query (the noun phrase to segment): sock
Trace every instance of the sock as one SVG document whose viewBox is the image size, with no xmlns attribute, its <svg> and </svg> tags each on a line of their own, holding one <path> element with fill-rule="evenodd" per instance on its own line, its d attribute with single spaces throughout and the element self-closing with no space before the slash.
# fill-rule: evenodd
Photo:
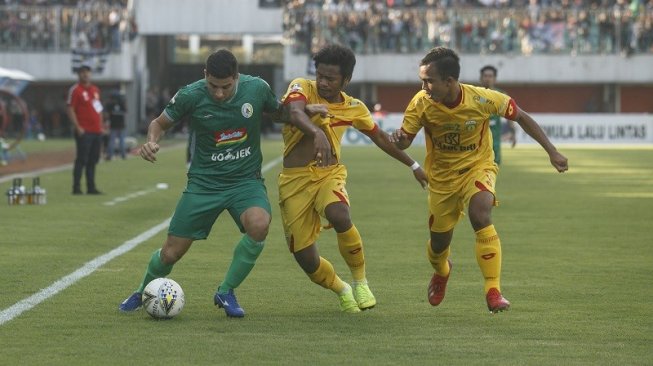
<svg viewBox="0 0 653 366">
<path fill-rule="evenodd" d="M 427 243 L 427 256 L 432 266 L 437 274 L 444 277 L 448 276 L 450 271 L 450 267 L 448 261 L 450 254 L 450 245 L 443 251 L 439 253 L 435 253 L 432 248 L 430 239 Z"/>
<path fill-rule="evenodd" d="M 219 286 L 218 293 L 225 294 L 229 292 L 229 290 L 237 288 L 244 280 L 253 268 L 258 257 L 262 251 L 264 246 L 264 242 L 257 242 L 246 234 L 245 234 L 237 245 L 234 251 L 233 258 L 224 280 Z"/>
<path fill-rule="evenodd" d="M 170 274 L 174 265 L 170 264 L 166 264 L 162 263 L 160 259 L 160 255 L 161 249 L 157 249 L 152 255 L 145 274 L 141 284 L 137 291 L 137 292 L 142 293 L 147 284 L 156 278 L 165 277 Z"/>
<path fill-rule="evenodd" d="M 365 282 L 366 277 L 364 252 L 362 243 L 362 239 L 358 231 L 354 225 L 350 229 L 342 233 L 337 233 L 337 237 L 339 250 L 342 256 L 350 269 L 354 282 Z"/>
<path fill-rule="evenodd" d="M 475 248 L 477 261 L 485 280 L 485 294 L 492 288 L 495 288 L 500 291 L 501 254 L 501 247 L 499 237 L 493 225 L 490 225 L 476 232 L 476 244 Z"/>
<path fill-rule="evenodd" d="M 314 273 L 308 274 L 309 278 L 315 283 L 327 289 L 331 290 L 337 294 L 341 294 L 348 286 L 345 282 L 341 280 L 335 272 L 333 265 L 327 260 L 321 257 L 320 258 L 320 263 L 317 270 Z"/>
</svg>

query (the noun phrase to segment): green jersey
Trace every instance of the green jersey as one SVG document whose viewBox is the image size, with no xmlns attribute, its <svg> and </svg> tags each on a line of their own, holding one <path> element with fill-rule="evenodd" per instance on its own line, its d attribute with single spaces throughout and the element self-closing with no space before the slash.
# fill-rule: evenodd
<svg viewBox="0 0 653 366">
<path fill-rule="evenodd" d="M 501 147 L 502 125 L 502 120 L 503 118 L 499 115 L 494 114 L 489 117 L 489 126 L 493 141 L 493 149 L 495 157 L 494 162 L 500 165 L 501 159 Z M 502 93 L 504 91 L 497 89 L 492 89 Z"/>
<path fill-rule="evenodd" d="M 261 177 L 262 155 L 260 145 L 262 112 L 276 112 L 280 104 L 268 84 L 260 78 L 240 74 L 234 94 L 230 99 L 221 102 L 215 101 L 208 91 L 206 81 L 202 79 L 180 89 L 174 97 L 170 100 L 163 113 L 174 123 L 179 123 L 184 117 L 188 117 L 190 132 L 190 150 L 191 162 L 188 174 L 188 184 L 186 190 L 190 192 L 213 192 L 232 185 L 246 179 L 256 179 Z"/>
</svg>

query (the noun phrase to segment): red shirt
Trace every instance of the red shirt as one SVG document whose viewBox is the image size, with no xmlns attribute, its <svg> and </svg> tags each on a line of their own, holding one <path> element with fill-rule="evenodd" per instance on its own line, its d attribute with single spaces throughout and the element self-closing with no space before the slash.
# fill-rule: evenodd
<svg viewBox="0 0 653 366">
<path fill-rule="evenodd" d="M 91 133 L 102 133 L 101 116 L 103 107 L 100 101 L 100 91 L 96 86 L 91 84 L 87 86 L 77 83 L 70 88 L 68 95 L 67 104 L 73 108 L 75 114 L 80 127 L 85 131 Z"/>
</svg>

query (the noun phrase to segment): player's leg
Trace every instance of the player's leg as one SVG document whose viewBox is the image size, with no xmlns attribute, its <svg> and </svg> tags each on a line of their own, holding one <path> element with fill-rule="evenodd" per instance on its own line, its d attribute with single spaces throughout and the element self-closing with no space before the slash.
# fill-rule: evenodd
<svg viewBox="0 0 653 366">
<path fill-rule="evenodd" d="M 205 239 L 210 232 L 213 224 L 222 210 L 221 195 L 203 195 L 184 192 L 179 200 L 168 229 L 168 236 L 162 248 L 153 253 L 142 281 L 137 290 L 128 298 L 120 304 L 119 309 L 126 312 L 137 310 L 141 305 L 141 295 L 143 290 L 150 281 L 156 278 L 164 277 L 171 273 L 173 266 L 189 249 L 193 241 Z"/>
<path fill-rule="evenodd" d="M 319 183 L 315 183 L 317 173 L 308 169 L 304 170 L 291 168 L 283 170 L 279 177 L 279 203 L 283 227 L 289 249 L 297 262 L 312 282 L 332 291 L 339 296 L 341 310 L 345 312 L 356 312 L 360 311 L 352 293 L 351 286 L 346 283 L 337 275 L 333 266 L 329 261 L 321 257 L 315 244 L 321 229 L 321 222 L 320 217 L 314 205 L 319 187 Z"/>
<path fill-rule="evenodd" d="M 351 220 L 348 194 L 345 188 L 346 170 L 342 165 L 333 170 L 329 179 L 321 186 L 316 199 L 316 211 L 326 218 L 336 231 L 339 251 L 349 268 L 353 279 L 352 285 L 354 296 L 360 310 L 370 309 L 376 305 L 376 300 L 369 287 L 366 275 L 366 267 L 363 242 L 360 233 Z"/>
<path fill-rule="evenodd" d="M 120 304 L 119 309 L 124 312 L 128 312 L 136 310 L 140 308 L 142 304 L 142 293 L 147 284 L 156 278 L 165 277 L 170 274 L 174 265 L 188 250 L 194 240 L 187 238 L 183 238 L 172 235 L 168 235 L 163 247 L 153 252 L 143 278 L 139 287 L 134 293 Z"/>
<path fill-rule="evenodd" d="M 510 303 L 501 295 L 500 280 L 502 256 L 500 239 L 491 220 L 491 212 L 496 203 L 494 188 L 496 177 L 495 170 L 488 170 L 478 173 L 474 180 L 475 193 L 470 197 L 468 211 L 470 222 L 476 233 L 476 242 L 475 249 L 477 261 L 484 278 L 484 288 L 488 307 L 490 311 L 495 312 L 506 310 L 510 307 Z"/>
<path fill-rule="evenodd" d="M 271 219 L 271 209 L 266 190 L 261 180 L 242 182 L 238 187 L 223 193 L 229 196 L 229 212 L 242 233 L 244 234 L 236 245 L 233 254 L 232 260 L 224 278 L 218 287 L 214 296 L 214 304 L 224 309 L 226 314 L 231 317 L 242 317 L 246 314 L 236 299 L 234 291 L 246 278 L 254 267 L 257 260 L 263 250 Z"/>
<path fill-rule="evenodd" d="M 101 154 L 102 140 L 103 135 L 99 134 L 85 134 L 90 140 L 89 156 L 86 162 L 85 172 L 86 176 L 87 194 L 99 194 L 101 193 L 97 188 L 95 181 L 95 176 L 96 166 L 100 159 Z"/>
<path fill-rule="evenodd" d="M 433 268 L 434 272 L 429 283 L 427 294 L 429 302 L 432 306 L 437 306 L 443 301 L 452 265 L 450 258 L 450 246 L 453 235 L 453 229 L 462 215 L 463 203 L 460 195 L 456 192 L 447 192 L 431 191 L 428 198 L 430 215 L 429 218 L 430 240 L 427 244 L 427 257 Z"/>
<path fill-rule="evenodd" d="M 354 297 L 351 286 L 342 280 L 337 274 L 332 264 L 326 259 L 320 256 L 316 245 L 313 243 L 293 253 L 295 259 L 302 269 L 307 274 L 311 281 L 323 287 L 332 291 L 338 295 L 340 304 L 340 309 L 344 312 L 351 313 L 355 313 L 360 311 L 357 303 Z"/>
<path fill-rule="evenodd" d="M 75 131 L 74 135 L 75 139 L 76 151 L 76 157 L 74 162 L 73 175 L 73 181 L 72 194 L 79 195 L 77 194 L 82 194 L 81 187 L 81 179 L 83 170 L 87 163 L 89 155 L 90 145 L 90 141 L 86 138 L 84 134 L 81 135 Z"/>
</svg>

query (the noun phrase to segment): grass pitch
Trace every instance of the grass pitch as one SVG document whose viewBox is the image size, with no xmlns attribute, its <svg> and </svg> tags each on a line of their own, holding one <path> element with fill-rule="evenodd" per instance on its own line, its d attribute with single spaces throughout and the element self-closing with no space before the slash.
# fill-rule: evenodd
<svg viewBox="0 0 653 366">
<path fill-rule="evenodd" d="M 365 242 L 368 278 L 379 303 L 374 309 L 355 315 L 339 313 L 336 296 L 308 281 L 286 248 L 278 215 L 276 177 L 281 166 L 273 166 L 265 175 L 274 214 L 267 245 L 251 275 L 236 292 L 248 315 L 243 319 L 229 319 L 212 305 L 212 295 L 225 272 L 239 234 L 227 214 L 221 216 L 208 240 L 197 242 L 169 275 L 181 284 L 186 294 L 186 307 L 178 317 L 169 321 L 155 321 L 142 311 L 127 315 L 117 312 L 117 304 L 137 287 L 151 253 L 163 244 L 165 230 L 34 307 L 0 325 L 1 363 L 9 365 L 97 365 L 145 363 L 250 365 L 415 364 L 650 364 L 653 359 L 653 286 L 653 251 L 649 231 L 653 198 L 653 150 L 561 149 L 570 159 L 570 172 L 558 175 L 541 149 L 506 149 L 498 183 L 499 206 L 492 214 L 503 245 L 502 291 L 513 304 L 511 311 L 491 316 L 486 309 L 481 275 L 475 260 L 473 231 L 466 218 L 457 225 L 452 246 L 454 266 L 444 302 L 436 309 L 427 304 L 426 289 L 432 270 L 425 256 L 427 235 L 426 195 L 412 177 L 411 171 L 373 147 L 345 147 L 342 154 L 349 171 L 348 190 L 352 203 L 352 217 Z M 185 183 L 184 147 L 162 149 L 157 164 L 150 164 L 137 158 L 100 164 L 97 179 L 104 196 L 71 196 L 71 171 L 41 175 L 41 184 L 49 190 L 47 206 L 0 206 L 0 264 L 2 271 L 0 310 L 6 316 L 8 308 L 169 218 Z M 332 262 L 343 279 L 350 279 L 331 230 L 324 232 L 319 241 L 321 253 Z M 281 147 L 277 140 L 263 144 L 267 162 L 280 155 Z M 423 148 L 408 150 L 414 158 L 423 159 Z M 157 183 L 168 182 L 168 190 L 155 189 Z M 0 184 L 4 193 L 11 182 Z"/>
</svg>

